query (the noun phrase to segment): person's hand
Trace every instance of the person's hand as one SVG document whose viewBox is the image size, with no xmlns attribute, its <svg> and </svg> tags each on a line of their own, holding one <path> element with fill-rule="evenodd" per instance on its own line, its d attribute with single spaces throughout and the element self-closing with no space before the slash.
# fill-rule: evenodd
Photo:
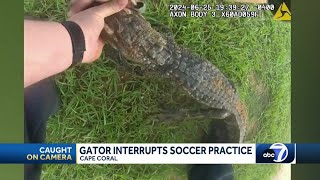
<svg viewBox="0 0 320 180">
<path fill-rule="evenodd" d="M 94 0 L 72 0 L 70 10 L 68 14 L 69 20 L 75 22 L 80 26 L 83 31 L 85 37 L 86 45 L 86 50 L 84 53 L 83 62 L 86 63 L 92 62 L 100 57 L 104 44 L 104 43 L 99 37 L 104 26 L 104 18 L 120 11 L 128 4 L 128 0 L 114 0 L 110 1 L 106 0 L 100 0 L 99 2 L 108 1 L 104 3 L 104 4 L 87 9 Z"/>
</svg>

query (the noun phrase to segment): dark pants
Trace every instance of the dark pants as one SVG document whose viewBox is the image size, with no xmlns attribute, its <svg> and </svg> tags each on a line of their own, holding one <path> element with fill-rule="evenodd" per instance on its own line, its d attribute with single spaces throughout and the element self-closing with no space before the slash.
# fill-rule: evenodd
<svg viewBox="0 0 320 180">
<path fill-rule="evenodd" d="M 197 164 L 196 165 L 192 165 L 189 171 L 188 175 L 188 179 L 191 180 L 233 180 L 234 178 L 234 172 L 231 164 Z M 234 140 L 229 138 L 230 136 L 227 134 L 231 132 L 226 131 L 227 127 L 227 124 L 222 120 L 218 120 L 211 122 L 210 127 L 208 131 L 210 133 L 203 135 L 201 142 L 204 143 L 234 143 Z"/>
<path fill-rule="evenodd" d="M 48 78 L 39 82 L 28 87 L 24 89 L 25 113 L 25 143 L 44 143 L 45 141 L 46 127 L 48 118 L 55 113 L 58 109 L 60 100 L 55 82 L 52 78 Z M 209 165 L 193 165 L 189 172 L 189 180 L 229 180 L 233 179 L 233 170 L 231 165 Z M 41 165 L 37 164 L 30 164 L 25 166 L 25 180 L 36 180 L 40 179 L 41 171 Z M 215 136 L 214 132 L 217 131 L 212 131 L 213 133 L 209 133 L 208 137 L 211 139 Z M 209 142 L 211 141 L 205 140 L 203 142 Z"/>
<path fill-rule="evenodd" d="M 45 143 L 46 127 L 48 118 L 52 115 L 58 110 L 59 104 L 59 97 L 55 82 L 52 78 L 48 78 L 30 86 L 24 89 L 24 114 L 25 112 L 24 125 L 25 131 L 24 135 L 24 139 L 25 143 Z M 41 164 L 26 164 L 24 167 L 24 172 L 25 180 L 36 180 L 40 179 L 41 171 Z"/>
</svg>

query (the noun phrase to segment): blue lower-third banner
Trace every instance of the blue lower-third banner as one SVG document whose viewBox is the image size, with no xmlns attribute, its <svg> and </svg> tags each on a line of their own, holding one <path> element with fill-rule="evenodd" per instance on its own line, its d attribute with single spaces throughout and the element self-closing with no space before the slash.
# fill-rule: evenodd
<svg viewBox="0 0 320 180">
<path fill-rule="evenodd" d="M 60 163 L 67 164 L 76 163 L 76 144 L 0 144 L 0 163 L 20 163 L 22 164 L 35 163 L 41 164 L 46 163 L 51 164 Z"/>
<path fill-rule="evenodd" d="M 111 144 L 0 144 L 0 163 L 5 164 L 26 164 L 30 163 L 47 164 L 137 164 L 247 164 L 284 163 L 289 164 L 312 163 L 320 163 L 320 144 L 287 144 L 283 143 L 263 144 L 248 144 L 226 143 L 160 143 L 118 144 L 109 143 Z"/>
</svg>

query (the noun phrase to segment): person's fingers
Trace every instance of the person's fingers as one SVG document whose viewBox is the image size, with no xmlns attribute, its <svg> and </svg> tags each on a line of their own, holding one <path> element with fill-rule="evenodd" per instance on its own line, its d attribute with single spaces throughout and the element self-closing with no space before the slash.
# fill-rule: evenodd
<svg viewBox="0 0 320 180">
<path fill-rule="evenodd" d="M 90 5 L 93 1 L 94 0 L 71 0 L 70 3 L 70 8 L 68 14 L 69 17 L 83 10 Z"/>
<path fill-rule="evenodd" d="M 129 0 L 114 0 L 107 2 L 103 4 L 92 8 L 92 12 L 93 11 L 99 16 L 104 18 L 105 17 L 109 16 L 122 10 L 127 5 L 128 1 Z"/>
<path fill-rule="evenodd" d="M 70 17 L 75 14 L 86 9 L 90 7 L 92 3 L 97 2 L 106 2 L 110 0 L 71 0 L 70 3 L 70 8 L 68 12 L 68 17 Z"/>
</svg>

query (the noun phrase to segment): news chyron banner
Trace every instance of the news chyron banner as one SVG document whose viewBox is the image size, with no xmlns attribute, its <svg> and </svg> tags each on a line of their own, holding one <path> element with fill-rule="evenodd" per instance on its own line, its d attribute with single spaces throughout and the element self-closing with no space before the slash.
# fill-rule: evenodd
<svg viewBox="0 0 320 180">
<path fill-rule="evenodd" d="M 102 163 L 123 164 L 207 164 L 209 163 L 230 164 L 234 163 L 239 164 L 255 164 L 255 145 L 251 144 L 174 144 L 117 144 L 100 147 L 96 144 L 80 144 L 77 148 L 77 163 L 82 164 Z M 101 159 L 106 158 L 108 159 Z"/>
<path fill-rule="evenodd" d="M 168 144 L 0 144 L 0 163 L 17 164 L 26 164 L 30 163 L 47 164 L 138 164 L 236 164 L 279 163 L 287 163 L 291 164 L 300 163 L 320 163 L 320 144 L 284 144 L 280 143 L 268 144 L 227 144 L 223 143 L 219 144 L 200 143 L 194 144 L 173 144 Z"/>
</svg>

